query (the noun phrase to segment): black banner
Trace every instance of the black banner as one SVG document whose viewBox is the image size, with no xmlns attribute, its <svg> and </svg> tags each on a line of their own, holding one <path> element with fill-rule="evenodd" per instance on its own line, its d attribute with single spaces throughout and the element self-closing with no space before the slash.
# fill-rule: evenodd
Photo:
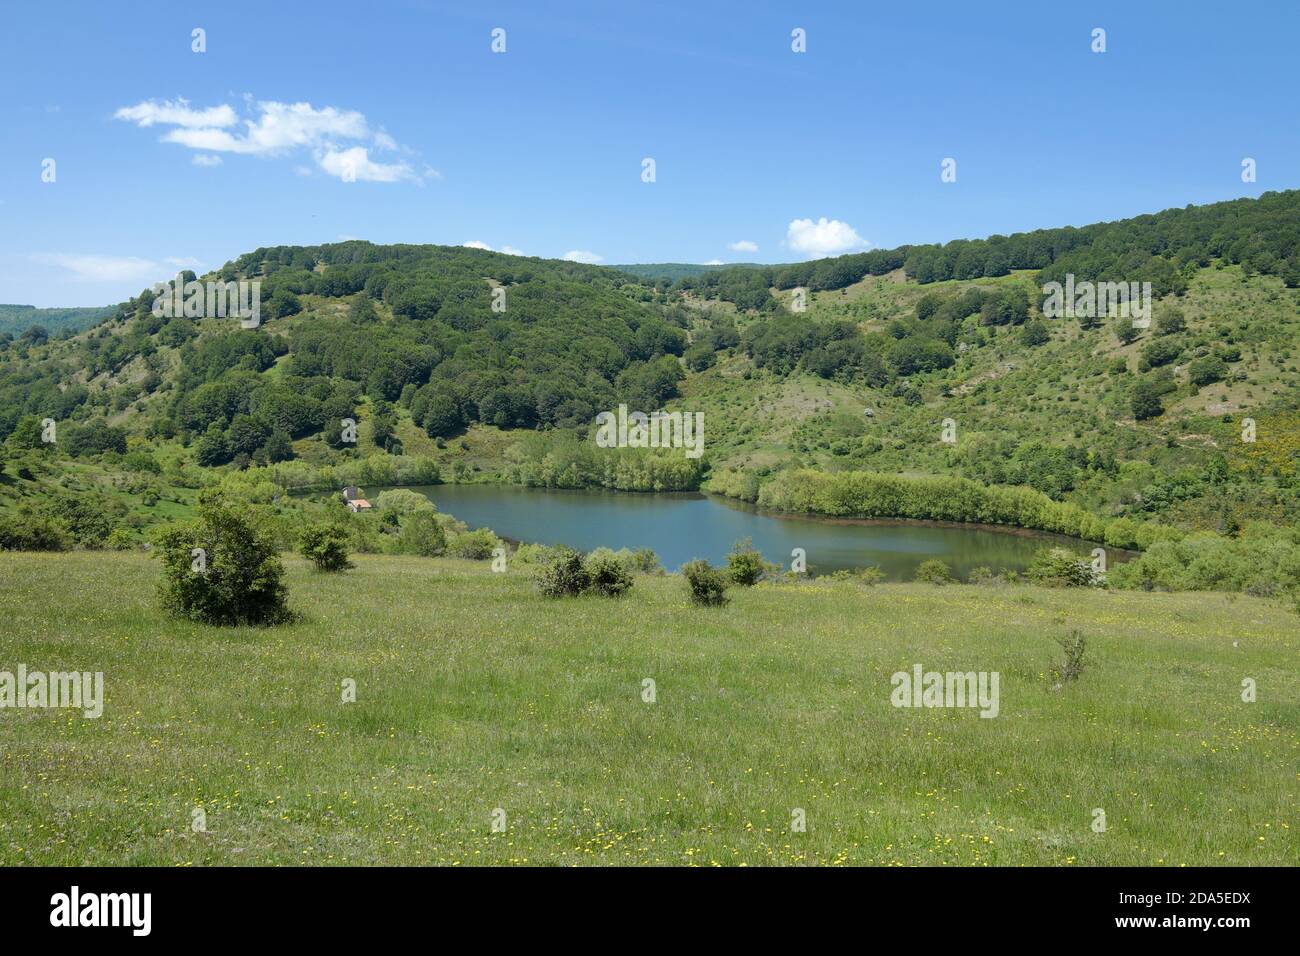
<svg viewBox="0 0 1300 956">
<path fill-rule="evenodd" d="M 676 872 L 666 869 L 540 871 L 529 869 L 11 869 L 0 872 L 0 913 L 7 943 L 37 937 L 111 938 L 126 943 L 197 941 L 208 943 L 283 938 L 336 945 L 352 940 L 373 942 L 376 931 L 416 933 L 422 929 L 487 922 L 494 934 L 515 932 L 537 941 L 601 929 L 649 932 L 687 919 L 725 927 L 728 936 L 765 932 L 785 919 L 794 927 L 815 919 L 819 928 L 848 927 L 864 938 L 907 930 L 933 942 L 998 938 L 1171 940 L 1182 946 L 1194 939 L 1230 946 L 1237 940 L 1278 936 L 1294 926 L 1290 871 L 1277 869 L 881 870 L 769 870 Z"/>
</svg>

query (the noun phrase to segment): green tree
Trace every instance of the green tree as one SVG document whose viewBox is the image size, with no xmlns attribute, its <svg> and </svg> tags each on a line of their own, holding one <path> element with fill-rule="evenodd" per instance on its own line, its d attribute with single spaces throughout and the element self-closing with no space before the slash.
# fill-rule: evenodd
<svg viewBox="0 0 1300 956">
<path fill-rule="evenodd" d="M 1158 389 L 1151 381 L 1143 379 L 1135 386 L 1131 401 L 1131 408 L 1136 420 L 1141 421 L 1157 417 L 1162 414 L 1164 410 Z"/>
</svg>

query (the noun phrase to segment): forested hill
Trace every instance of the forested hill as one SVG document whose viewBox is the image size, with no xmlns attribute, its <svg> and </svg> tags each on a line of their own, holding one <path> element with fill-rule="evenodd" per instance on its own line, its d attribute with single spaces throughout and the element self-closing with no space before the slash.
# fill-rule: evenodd
<svg viewBox="0 0 1300 956">
<path fill-rule="evenodd" d="M 1300 380 L 1295 349 L 1300 337 L 1300 191 L 1088 226 L 852 255 L 794 265 L 720 269 L 678 279 L 642 279 L 618 269 L 457 247 L 346 243 L 261 248 L 232 260 L 207 278 L 261 282 L 262 326 L 246 330 L 229 318 L 156 318 L 150 290 L 116 307 L 101 324 L 73 336 L 0 335 L 0 479 L 11 491 L 0 510 L 67 480 L 73 463 L 113 475 L 126 466 L 178 480 L 185 468 L 224 474 L 295 459 L 314 469 L 369 456 L 423 456 L 457 479 L 477 477 L 561 486 L 661 489 L 705 487 L 752 500 L 797 501 L 787 477 L 804 469 L 960 476 L 988 484 L 1022 485 L 1095 514 L 1231 530 L 1252 518 L 1300 519 Z M 596 454 L 590 437 L 596 414 L 622 403 L 642 412 L 667 407 L 706 412 L 705 456 Z M 1080 279 L 1153 282 L 1158 298 L 1149 330 L 1101 315 L 1049 321 L 1040 311 L 1039 283 L 1070 272 Z M 1259 442 L 1246 445 L 1237 437 L 1246 416 L 1258 423 Z M 349 417 L 361 423 L 357 444 L 343 441 L 338 424 Z M 960 441 L 940 443 L 937 428 L 947 418 L 958 424 Z M 58 447 L 40 441 L 45 418 L 58 422 Z M 793 311 L 789 289 L 809 288 L 807 311 Z"/>
<path fill-rule="evenodd" d="M 902 268 L 908 278 L 920 283 L 1000 277 L 1019 270 L 1038 270 L 1037 282 L 1061 281 L 1071 272 L 1080 281 L 1150 281 L 1157 296 L 1185 291 L 1188 273 L 1216 259 L 1243 266 L 1250 272 L 1281 277 L 1290 288 L 1300 287 L 1300 191 L 1294 190 L 1200 206 L 1189 206 L 1107 223 L 1049 229 L 940 244 L 897 247 L 787 265 L 720 269 L 679 277 L 674 288 L 731 301 L 746 308 L 776 308 L 768 289 L 836 290 Z"/>
<path fill-rule="evenodd" d="M 112 314 L 113 306 L 78 308 L 38 308 L 28 305 L 0 304 L 0 335 L 16 336 L 35 328 L 39 330 L 36 334 L 37 338 L 69 331 L 76 332 L 90 327 Z"/>
<path fill-rule="evenodd" d="M 263 327 L 247 331 L 231 320 L 154 317 L 150 290 L 118 307 L 109 321 L 65 343 L 20 339 L 0 344 L 0 439 L 10 435 L 25 416 L 69 422 L 73 449 L 84 431 L 77 424 L 110 418 L 127 431 L 162 439 L 181 438 L 203 466 L 284 456 L 288 442 L 320 433 L 332 441 L 338 429 L 325 424 L 355 415 L 360 404 L 398 402 L 429 435 L 448 435 L 475 421 L 506 428 L 584 427 L 619 399 L 650 410 L 670 399 L 684 373 L 677 358 L 685 349 L 688 312 L 682 305 L 651 304 L 652 294 L 629 277 L 597 266 L 514 257 L 462 247 L 388 246 L 349 242 L 324 246 L 263 248 L 237 258 L 217 272 L 222 280 L 260 280 Z M 88 424 L 86 441 L 108 439 Z"/>
<path fill-rule="evenodd" d="M 695 277 L 705 273 L 728 269 L 741 269 L 760 268 L 755 264 L 737 263 L 727 264 L 652 263 L 645 264 L 631 264 L 615 265 L 607 267 L 651 282 L 658 283 L 664 282 L 672 283 L 688 277 Z"/>
</svg>

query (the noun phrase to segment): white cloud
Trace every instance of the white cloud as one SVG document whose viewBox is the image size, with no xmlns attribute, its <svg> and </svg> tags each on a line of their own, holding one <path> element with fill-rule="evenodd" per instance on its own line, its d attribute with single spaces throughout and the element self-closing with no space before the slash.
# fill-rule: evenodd
<svg viewBox="0 0 1300 956">
<path fill-rule="evenodd" d="M 381 163 L 371 160 L 368 148 L 357 143 L 371 141 L 376 149 L 388 151 L 405 150 L 384 130 L 373 131 L 363 113 L 328 106 L 317 108 L 306 102 L 255 101 L 246 96 L 245 108 L 252 115 L 241 118 L 234 108 L 225 104 L 205 109 L 194 109 L 184 100 L 146 101 L 117 110 L 114 117 L 143 127 L 170 126 L 160 140 L 204 152 L 192 160 L 197 165 L 215 165 L 220 162 L 219 153 L 273 157 L 304 149 L 311 150 L 320 169 L 341 179 L 373 182 L 420 181 L 441 176 L 427 165 L 421 174 L 405 162 Z"/>
<path fill-rule="evenodd" d="M 221 165 L 223 161 L 220 156 L 213 154 L 208 154 L 201 153 L 193 155 L 192 164 L 198 166 L 210 167 Z"/>
<path fill-rule="evenodd" d="M 839 254 L 870 245 L 850 225 L 838 220 L 829 220 L 823 217 L 815 222 L 809 218 L 792 220 L 788 226 L 786 243 L 789 247 L 810 257 L 821 257 Z"/>
<path fill-rule="evenodd" d="M 114 118 L 135 122 L 139 127 L 147 127 L 159 124 L 189 128 L 229 127 L 236 123 L 237 115 L 232 107 L 224 105 L 201 110 L 191 109 L 186 99 L 145 101 L 130 107 L 123 107 L 115 112 Z"/>
<path fill-rule="evenodd" d="M 507 244 L 502 246 L 500 250 L 496 250 L 490 245 L 484 242 L 477 240 L 473 240 L 462 243 L 463 247 L 483 250 L 488 251 L 499 251 L 504 254 L 515 256 L 526 256 L 529 255 L 521 250 Z"/>
<path fill-rule="evenodd" d="M 728 245 L 730 249 L 737 252 L 755 253 L 759 250 L 757 244 L 748 240 L 739 240 Z"/>
<path fill-rule="evenodd" d="M 36 254 L 31 257 L 37 263 L 61 267 L 71 273 L 73 281 L 92 282 L 113 282 L 142 281 L 173 273 L 165 264 L 137 257 L 67 254 Z M 165 260 L 170 262 L 179 260 Z"/>
<path fill-rule="evenodd" d="M 345 181 L 386 182 L 394 182 L 406 179 L 419 179 L 407 163 L 384 164 L 371 161 L 366 147 L 356 146 L 344 150 L 328 149 L 316 155 L 317 163 L 322 170 Z"/>
<path fill-rule="evenodd" d="M 712 259 L 704 263 L 704 265 L 714 266 L 719 265 L 724 265 L 723 261 L 718 259 Z"/>
<path fill-rule="evenodd" d="M 572 250 L 563 254 L 562 259 L 567 261 L 586 264 L 595 264 L 603 261 L 603 257 L 590 251 L 580 250 Z"/>
</svg>

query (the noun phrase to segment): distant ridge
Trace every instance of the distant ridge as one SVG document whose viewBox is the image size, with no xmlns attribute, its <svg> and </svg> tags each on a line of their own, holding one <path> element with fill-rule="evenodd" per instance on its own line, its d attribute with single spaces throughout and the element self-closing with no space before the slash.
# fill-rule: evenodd
<svg viewBox="0 0 1300 956">
<path fill-rule="evenodd" d="M 630 274 L 639 278 L 651 280 L 665 279 L 671 282 L 676 282 L 683 278 L 696 277 L 705 273 L 735 268 L 761 268 L 759 264 L 749 263 L 698 264 L 682 263 L 651 263 L 647 264 L 636 264 L 614 265 L 607 267 L 615 270 Z"/>
<path fill-rule="evenodd" d="M 79 332 L 94 325 L 114 312 L 114 306 L 57 308 L 37 308 L 30 305 L 0 304 L 0 334 L 7 332 L 15 336 L 34 326 L 41 326 L 52 334 L 68 330 Z"/>
</svg>

